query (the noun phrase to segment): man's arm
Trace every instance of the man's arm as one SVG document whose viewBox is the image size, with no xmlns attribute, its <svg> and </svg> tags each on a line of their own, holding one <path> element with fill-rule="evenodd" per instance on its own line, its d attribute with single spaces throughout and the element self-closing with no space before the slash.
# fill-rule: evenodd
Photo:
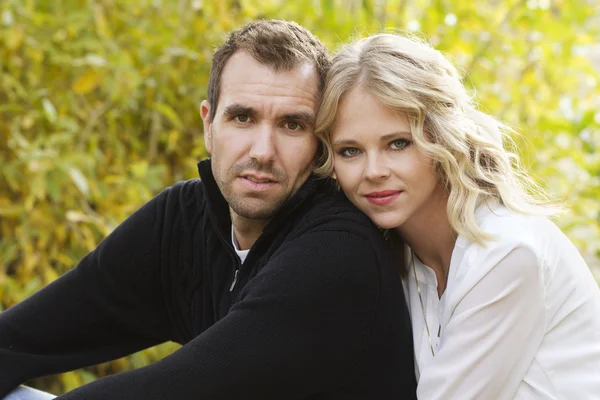
<svg viewBox="0 0 600 400">
<path fill-rule="evenodd" d="M 173 354 L 150 366 L 100 379 L 64 395 L 60 399 L 190 399 L 300 399 L 338 387 L 356 365 L 364 350 L 364 342 L 374 321 L 380 286 L 375 256 L 368 241 L 353 234 L 342 232 L 325 231 L 305 234 L 283 246 L 264 268 L 245 288 L 242 301 L 233 307 L 227 316 Z"/>
<path fill-rule="evenodd" d="M 160 255 L 160 236 L 169 189 L 145 205 L 126 220 L 73 269 L 34 295 L 0 314 L 0 398 L 18 385 L 31 378 L 62 372 L 114 359 L 166 340 L 164 309 L 158 271 Z"/>
</svg>

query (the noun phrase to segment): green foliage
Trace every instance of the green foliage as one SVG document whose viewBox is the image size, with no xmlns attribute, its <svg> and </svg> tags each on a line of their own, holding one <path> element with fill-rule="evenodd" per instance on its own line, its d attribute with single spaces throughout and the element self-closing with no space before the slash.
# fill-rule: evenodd
<svg viewBox="0 0 600 400">
<path fill-rule="evenodd" d="M 206 156 L 198 107 L 205 94 L 213 48 L 223 41 L 228 31 L 260 17 L 295 20 L 317 34 L 331 49 L 350 38 L 389 29 L 422 32 L 435 46 L 450 55 L 464 72 L 467 84 L 476 88 L 481 107 L 512 125 L 524 134 L 517 139 L 527 167 L 559 198 L 564 199 L 573 212 L 557 221 L 597 272 L 600 253 L 600 143 L 600 83 L 596 72 L 584 55 L 586 45 L 600 43 L 598 11 L 592 7 L 592 2 L 559 0 L 462 1 L 456 0 L 322 0 L 318 1 L 248 0 L 211 2 L 198 0 L 4 0 L 0 5 L 0 310 L 21 301 L 71 268 L 129 214 L 163 188 L 176 181 L 196 177 L 196 162 Z M 176 346 L 169 343 L 108 364 L 34 381 L 34 385 L 58 394 L 107 374 L 139 367 L 168 355 Z"/>
</svg>

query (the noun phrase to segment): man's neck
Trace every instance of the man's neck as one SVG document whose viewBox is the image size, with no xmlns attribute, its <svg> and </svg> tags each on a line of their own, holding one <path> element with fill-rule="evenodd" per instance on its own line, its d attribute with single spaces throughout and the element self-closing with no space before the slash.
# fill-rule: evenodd
<svg viewBox="0 0 600 400">
<path fill-rule="evenodd" d="M 250 249 L 262 233 L 265 226 L 269 223 L 270 219 L 249 219 L 236 214 L 235 212 L 231 211 L 231 219 L 235 238 L 239 247 L 239 250 L 245 250 Z"/>
</svg>

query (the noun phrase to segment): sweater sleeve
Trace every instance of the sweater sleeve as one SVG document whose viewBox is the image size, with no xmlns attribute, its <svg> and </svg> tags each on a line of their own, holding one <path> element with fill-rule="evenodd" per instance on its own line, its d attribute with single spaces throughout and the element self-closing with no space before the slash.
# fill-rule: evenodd
<svg viewBox="0 0 600 400">
<path fill-rule="evenodd" d="M 365 239 L 346 232 L 320 231 L 305 234 L 285 244 L 258 274 L 244 289 L 241 299 L 224 318 L 171 355 L 153 365 L 103 378 L 63 395 L 59 399 L 190 399 L 300 399 L 335 388 L 358 362 L 364 349 L 365 338 L 374 320 L 380 287 L 379 276 L 373 249 Z"/>
<path fill-rule="evenodd" d="M 163 209 L 168 190 L 142 207 L 120 225 L 74 268 L 35 294 L 0 314 L 0 399 L 18 385 L 31 378 L 58 373 L 114 359 L 165 341 L 167 335 L 164 328 L 167 320 L 160 296 L 161 290 L 157 272 L 159 255 L 158 236 L 163 219 Z"/>
</svg>

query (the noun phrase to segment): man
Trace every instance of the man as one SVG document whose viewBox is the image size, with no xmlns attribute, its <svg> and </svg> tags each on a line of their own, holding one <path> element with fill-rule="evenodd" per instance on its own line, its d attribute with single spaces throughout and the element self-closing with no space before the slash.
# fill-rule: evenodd
<svg viewBox="0 0 600 400">
<path fill-rule="evenodd" d="M 325 48 L 314 36 L 296 24 L 282 21 L 259 21 L 234 32 L 214 55 L 207 100 L 201 104 L 206 146 L 212 158 L 199 163 L 200 180 L 178 183 L 160 194 L 126 220 L 72 270 L 30 298 L 0 314 L 0 398 L 29 378 L 64 371 L 114 359 L 165 341 L 181 342 L 183 348 L 153 365 L 100 379 L 66 394 L 59 398 L 63 399 L 415 399 L 415 384 L 410 323 L 393 256 L 373 224 L 330 187 L 330 182 L 310 175 L 319 145 L 312 132 L 329 59 Z"/>
</svg>

